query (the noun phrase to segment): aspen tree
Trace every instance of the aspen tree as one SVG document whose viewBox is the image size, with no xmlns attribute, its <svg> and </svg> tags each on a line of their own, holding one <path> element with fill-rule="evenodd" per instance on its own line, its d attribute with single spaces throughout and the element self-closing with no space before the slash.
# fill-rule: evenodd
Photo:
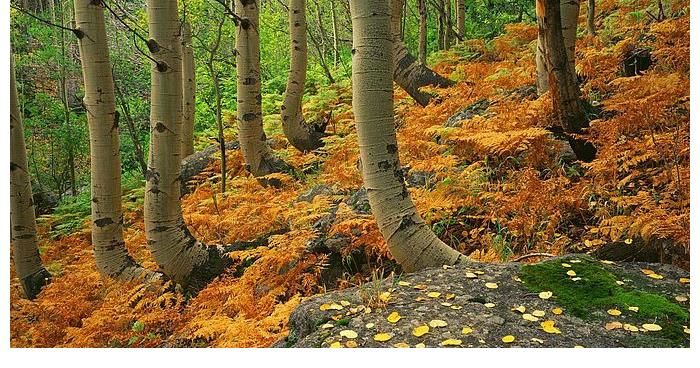
<svg viewBox="0 0 700 368">
<path fill-rule="evenodd" d="M 106 276 L 126 280 L 138 279 L 143 280 L 157 278 L 156 274 L 138 265 L 128 253 L 123 236 L 123 224 L 121 194 L 121 166 L 119 144 L 119 114 L 116 109 L 115 91 L 107 41 L 103 5 L 101 1 L 89 0 L 75 0 L 75 26 L 78 39 L 85 93 L 83 101 L 87 114 L 90 136 L 90 144 L 91 210 L 92 214 L 91 233 L 97 267 L 100 273 Z"/>
<path fill-rule="evenodd" d="M 350 4 L 353 34 L 352 78 L 353 106 L 359 143 L 363 179 L 372 211 L 392 255 L 401 265 L 404 270 L 409 272 L 429 267 L 448 265 L 464 262 L 467 258 L 441 241 L 418 214 L 407 190 L 400 164 L 394 122 L 392 81 L 389 73 L 394 66 L 391 53 L 392 33 L 390 9 L 386 0 L 352 0 Z"/>
<path fill-rule="evenodd" d="M 324 135 L 323 131 L 325 127 L 313 124 L 307 124 L 302 113 L 302 100 L 306 78 L 306 73 L 308 58 L 306 23 L 305 11 L 306 7 L 305 0 L 289 0 L 289 30 L 291 38 L 290 49 L 291 61 L 283 104 L 281 108 L 282 127 L 286 137 L 292 146 L 303 152 L 311 151 L 322 146 L 321 139 Z"/>
<path fill-rule="evenodd" d="M 456 0 L 456 13 L 457 31 L 460 37 L 465 37 L 465 26 L 466 8 L 466 4 L 465 0 Z"/>
<path fill-rule="evenodd" d="M 561 30 L 564 40 L 564 47 L 566 51 L 568 63 L 570 64 L 570 71 L 576 79 L 575 68 L 575 50 L 576 36 L 580 6 L 580 0 L 560 0 L 561 26 Z M 537 77 L 537 84 L 538 94 L 542 94 L 548 91 L 549 87 L 549 81 L 546 58 L 546 53 L 543 34 L 539 32 L 538 37 L 536 57 Z M 536 5 L 536 15 L 538 19 L 544 15 L 540 13 L 541 8 Z"/>
<path fill-rule="evenodd" d="M 183 108 L 182 143 L 182 151 L 181 158 L 184 158 L 194 153 L 194 133 L 195 111 L 196 80 L 194 56 L 192 42 L 191 26 L 188 22 L 184 22 L 182 26 L 182 62 L 183 84 Z"/>
<path fill-rule="evenodd" d="M 284 163 L 276 157 L 267 143 L 267 138 L 263 128 L 262 102 L 260 72 L 259 0 L 236 0 L 235 10 L 241 19 L 238 23 L 238 30 L 236 41 L 237 91 L 237 103 L 238 137 L 247 170 L 255 177 L 263 176 L 284 170 Z"/>
<path fill-rule="evenodd" d="M 43 265 L 38 251 L 35 212 L 32 194 L 31 182 L 28 169 L 22 118 L 19 107 L 14 68 L 14 62 L 11 55 L 10 68 L 11 79 L 10 92 L 10 206 L 11 238 L 12 254 L 16 272 L 26 297 L 30 300 L 36 298 L 42 288 L 50 282 L 51 276 Z"/>
<path fill-rule="evenodd" d="M 178 283 L 188 288 L 196 289 L 202 286 L 221 271 L 225 265 L 219 249 L 215 247 L 208 247 L 195 239 L 189 231 L 183 219 L 180 201 L 180 181 L 182 110 L 182 55 L 180 35 L 180 23 L 178 19 L 177 0 L 147 0 L 147 10 L 149 25 L 149 49 L 154 60 L 151 70 L 151 107 L 150 126 L 151 134 L 144 211 L 144 218 L 148 245 L 154 258 L 165 274 Z"/>
<path fill-rule="evenodd" d="M 595 147 L 590 143 L 570 136 L 570 134 L 581 134 L 590 124 L 584 111 L 581 99 L 581 93 L 576 80 L 575 73 L 571 70 L 572 66 L 568 59 L 568 54 L 562 32 L 562 18 L 560 14 L 560 7 L 559 0 L 537 0 L 538 28 L 539 33 L 543 34 L 550 92 L 555 116 L 564 133 L 568 134 L 570 144 L 578 159 L 585 161 L 591 161 L 594 157 L 596 152 Z"/>
<path fill-rule="evenodd" d="M 452 84 L 451 81 L 418 62 L 415 57 L 411 55 L 401 38 L 401 24 L 403 9 L 405 0 L 391 0 L 392 5 L 391 10 L 391 33 L 393 38 L 394 62 L 394 81 L 412 97 L 420 106 L 425 106 L 430 102 L 431 94 L 420 91 L 420 88 L 431 85 L 441 87 L 446 87 Z"/>
<path fill-rule="evenodd" d="M 419 16 L 419 61 L 422 65 L 425 65 L 427 61 L 427 13 L 426 0 L 417 0 L 418 4 Z"/>
<path fill-rule="evenodd" d="M 587 30 L 589 34 L 589 35 L 594 36 L 596 35 L 595 22 L 595 0 L 588 0 L 587 19 Z"/>
</svg>

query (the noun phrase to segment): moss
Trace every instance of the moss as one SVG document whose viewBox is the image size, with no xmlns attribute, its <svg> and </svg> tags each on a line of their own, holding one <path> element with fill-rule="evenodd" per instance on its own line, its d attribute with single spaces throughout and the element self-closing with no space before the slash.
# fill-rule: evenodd
<svg viewBox="0 0 700 368">
<path fill-rule="evenodd" d="M 645 288 L 640 280 L 619 285 L 617 281 L 628 277 L 615 274 L 613 269 L 587 256 L 579 256 L 563 259 L 557 259 L 536 264 L 523 266 L 520 277 L 528 289 L 535 292 L 553 291 L 555 301 L 569 313 L 584 320 L 599 319 L 607 319 L 606 310 L 616 308 L 622 311 L 625 317 L 624 322 L 639 325 L 646 323 L 656 323 L 664 328 L 653 335 L 635 334 L 636 344 L 646 346 L 662 346 L 677 344 L 687 339 L 682 326 L 688 324 L 689 314 L 687 310 L 660 294 L 649 292 L 650 288 Z M 566 274 L 566 270 L 574 270 L 581 280 L 573 281 Z M 627 312 L 630 306 L 639 307 L 639 312 Z M 569 263 L 571 268 L 562 267 L 561 263 Z M 580 263 L 570 263 L 575 257 Z"/>
</svg>

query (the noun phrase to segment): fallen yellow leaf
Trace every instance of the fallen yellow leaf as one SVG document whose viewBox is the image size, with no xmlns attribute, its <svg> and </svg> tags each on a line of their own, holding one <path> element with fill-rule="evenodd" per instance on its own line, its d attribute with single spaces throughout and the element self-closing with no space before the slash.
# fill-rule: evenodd
<svg viewBox="0 0 700 368">
<path fill-rule="evenodd" d="M 342 348 L 342 346 L 340 342 L 336 341 L 332 343 L 328 346 L 331 348 Z"/>
<path fill-rule="evenodd" d="M 647 276 L 653 279 L 655 279 L 659 280 L 665 278 L 661 275 L 657 274 L 651 274 L 647 275 Z"/>
<path fill-rule="evenodd" d="M 662 330 L 662 327 L 656 324 L 643 324 L 642 327 L 643 328 L 648 331 L 654 332 Z"/>
<path fill-rule="evenodd" d="M 391 293 L 389 292 L 383 292 L 379 295 L 379 299 L 384 302 L 387 302 L 389 299 L 391 295 Z"/>
<path fill-rule="evenodd" d="M 492 283 L 490 282 L 485 284 L 485 287 L 489 289 L 494 289 L 498 288 L 498 285 L 496 283 Z"/>
<path fill-rule="evenodd" d="M 550 291 L 542 291 L 544 292 L 540 292 L 539 295 L 540 298 L 545 300 L 551 298 L 553 295 L 554 294 Z"/>
<path fill-rule="evenodd" d="M 343 306 L 349 306 L 351 303 L 345 300 L 343 300 L 339 303 Z"/>
<path fill-rule="evenodd" d="M 379 333 L 374 336 L 374 340 L 380 342 L 384 342 L 390 340 L 393 336 L 387 333 Z"/>
<path fill-rule="evenodd" d="M 339 333 L 341 337 L 344 337 L 350 339 L 354 339 L 358 337 L 358 335 L 355 331 L 351 330 L 343 330 Z"/>
<path fill-rule="evenodd" d="M 387 317 L 387 321 L 391 323 L 395 323 L 399 321 L 402 317 L 400 316 L 398 312 L 393 312 Z"/>
<path fill-rule="evenodd" d="M 473 279 L 478 277 L 475 273 L 469 272 L 468 272 L 465 274 L 467 278 Z"/>
<path fill-rule="evenodd" d="M 623 313 L 620 310 L 616 309 L 611 309 L 607 310 L 607 313 L 612 316 L 619 316 Z"/>
<path fill-rule="evenodd" d="M 623 326 L 624 330 L 632 332 L 638 332 L 639 330 L 639 328 L 633 325 L 629 324 L 624 324 Z"/>
<path fill-rule="evenodd" d="M 358 346 L 357 342 L 354 340 L 348 340 L 347 342 L 346 340 L 345 346 L 349 348 L 357 348 Z"/>
<path fill-rule="evenodd" d="M 462 344 L 462 341 L 457 339 L 446 339 L 439 344 L 442 346 L 458 346 Z"/>
<path fill-rule="evenodd" d="M 408 282 L 404 281 L 400 281 L 397 283 L 401 286 L 409 286 L 412 285 Z"/>
<path fill-rule="evenodd" d="M 462 306 L 457 305 L 453 305 L 449 307 L 454 310 L 458 310 L 462 309 Z"/>
<path fill-rule="evenodd" d="M 373 323 L 368 323 L 364 326 L 368 329 L 370 329 L 374 327 L 376 325 Z"/>
<path fill-rule="evenodd" d="M 326 329 L 333 328 L 334 326 L 333 324 L 327 323 L 321 326 L 322 329 Z"/>
<path fill-rule="evenodd" d="M 559 334 L 562 332 L 556 327 L 555 326 L 555 321 L 551 320 L 548 320 L 540 323 L 541 326 L 544 331 L 551 334 Z"/>
<path fill-rule="evenodd" d="M 537 317 L 543 317 L 545 316 L 545 312 L 541 310 L 536 310 L 532 312 L 532 316 L 533 315 Z"/>
<path fill-rule="evenodd" d="M 412 334 L 417 337 L 420 337 L 428 333 L 430 328 L 426 325 L 421 325 L 423 326 L 419 326 L 413 329 Z"/>
<path fill-rule="evenodd" d="M 440 320 L 434 319 L 436 320 L 432 320 L 429 322 L 429 326 L 435 328 L 440 327 L 444 327 L 448 325 L 446 321 Z"/>
<path fill-rule="evenodd" d="M 680 277 L 679 282 L 683 284 L 688 284 L 690 283 L 690 279 L 688 278 L 681 278 Z"/>
<path fill-rule="evenodd" d="M 507 343 L 513 343 L 511 342 L 515 341 L 515 337 L 511 335 L 507 335 L 502 338 L 502 342 Z"/>
<path fill-rule="evenodd" d="M 428 295 L 427 296 L 431 298 L 437 298 L 442 294 L 439 292 L 430 292 L 426 294 Z"/>
<path fill-rule="evenodd" d="M 677 300 L 679 302 L 687 302 L 688 300 L 688 298 L 686 296 L 682 295 L 677 295 L 679 296 L 675 296 L 675 300 Z"/>
<path fill-rule="evenodd" d="M 522 315 L 522 318 L 528 321 L 535 322 L 539 320 L 540 319 L 536 317 L 531 314 L 527 313 L 526 313 Z"/>
<path fill-rule="evenodd" d="M 556 307 L 552 309 L 551 312 L 556 315 L 560 315 L 564 312 L 563 311 L 561 308 L 557 307 Z"/>
<path fill-rule="evenodd" d="M 525 313 L 526 309 L 526 307 L 521 305 L 520 306 L 512 308 L 512 311 L 516 311 L 522 313 L 520 314 Z"/>
<path fill-rule="evenodd" d="M 408 344 L 403 342 L 398 342 L 400 343 L 395 343 L 393 346 L 396 348 L 410 348 L 410 344 L 409 346 Z"/>
<path fill-rule="evenodd" d="M 443 306 L 448 307 L 452 306 L 452 303 L 446 302 L 441 302 L 440 304 Z"/>
<path fill-rule="evenodd" d="M 427 346 L 423 343 L 419 343 L 414 346 L 417 348 L 424 348 Z"/>
<path fill-rule="evenodd" d="M 623 325 L 621 322 L 615 321 L 614 322 L 610 322 L 605 324 L 605 329 L 607 330 L 611 330 L 618 329 L 623 327 Z"/>
<path fill-rule="evenodd" d="M 635 312 L 638 312 L 639 311 L 639 307 L 634 306 L 630 306 L 629 308 L 628 306 L 628 310 Z"/>
<path fill-rule="evenodd" d="M 493 303 L 486 303 L 483 305 L 487 308 L 493 308 L 497 305 Z"/>
<path fill-rule="evenodd" d="M 567 275 L 572 277 L 577 275 L 575 271 L 574 270 L 570 270 L 566 272 Z"/>
<path fill-rule="evenodd" d="M 633 243 L 633 239 L 628 238 L 627 240 L 626 238 L 625 242 L 624 240 L 625 244 L 630 245 Z"/>
<path fill-rule="evenodd" d="M 561 266 L 567 268 L 573 267 L 569 264 L 567 263 L 566 263 L 562 263 Z"/>
<path fill-rule="evenodd" d="M 466 335 L 472 333 L 473 331 L 474 330 L 470 327 L 463 327 L 462 332 L 462 334 Z"/>
<path fill-rule="evenodd" d="M 453 293 L 449 293 L 445 295 L 445 299 L 448 300 L 454 299 L 456 296 L 457 295 Z"/>
</svg>

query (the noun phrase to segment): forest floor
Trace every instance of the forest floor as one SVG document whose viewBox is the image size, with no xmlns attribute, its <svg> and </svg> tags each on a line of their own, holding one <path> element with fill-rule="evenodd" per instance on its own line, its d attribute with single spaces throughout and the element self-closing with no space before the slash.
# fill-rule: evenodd
<svg viewBox="0 0 700 368">
<path fill-rule="evenodd" d="M 450 88 L 431 90 L 437 96 L 427 108 L 421 108 L 397 88 L 395 96 L 396 122 L 401 158 L 413 198 L 421 214 L 443 240 L 478 262 L 503 262 L 534 252 L 558 254 L 589 251 L 616 244 L 618 249 L 648 249 L 652 257 L 687 269 L 689 248 L 689 1 L 674 1 L 662 22 L 649 18 L 640 4 L 654 11 L 654 1 L 641 1 L 634 7 L 607 0 L 599 4 L 598 36 L 580 36 L 577 45 L 577 70 L 584 95 L 591 104 L 591 126 L 586 137 L 598 147 L 598 155 L 591 164 L 572 161 L 561 141 L 547 128 L 553 126 L 550 98 L 534 94 L 536 25 L 509 24 L 505 34 L 491 41 L 470 40 L 435 56 L 434 70 L 459 82 Z M 334 289 L 370 284 L 399 272 L 361 195 L 362 180 L 357 168 L 358 148 L 352 115 L 350 81 L 345 80 L 319 90 L 305 101 L 307 120 L 330 119 L 325 148 L 305 155 L 296 151 L 278 134 L 272 136 L 273 148 L 299 171 L 294 175 L 274 174 L 282 184 L 281 188 L 263 187 L 245 172 L 239 151 L 230 151 L 226 194 L 219 193 L 220 166 L 218 160 L 189 183 L 193 191 L 183 198 L 183 216 L 195 237 L 212 245 L 268 238 L 262 245 L 230 252 L 235 264 L 195 296 L 184 296 L 167 288 L 152 290 L 141 285 L 120 283 L 100 277 L 93 261 L 88 218 L 80 217 L 77 228 L 65 233 L 68 213 L 59 211 L 40 220 L 41 255 L 54 279 L 35 301 L 24 300 L 13 272 L 11 286 L 11 345 L 17 347 L 146 347 L 169 346 L 268 347 L 287 335 L 289 316 L 304 298 Z M 125 186 L 125 238 L 132 256 L 148 268 L 158 268 L 147 250 L 143 225 L 143 185 Z M 634 65 L 626 74 L 621 66 L 626 59 Z"/>
</svg>

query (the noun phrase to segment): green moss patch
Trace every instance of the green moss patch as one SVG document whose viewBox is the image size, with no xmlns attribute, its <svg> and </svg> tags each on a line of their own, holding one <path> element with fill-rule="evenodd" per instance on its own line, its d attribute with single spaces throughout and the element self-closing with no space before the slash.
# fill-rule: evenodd
<svg viewBox="0 0 700 368">
<path fill-rule="evenodd" d="M 626 277 L 618 274 L 599 261 L 586 256 L 577 256 L 552 260 L 522 267 L 520 276 L 526 287 L 534 292 L 549 291 L 554 293 L 553 299 L 568 313 L 585 320 L 615 320 L 640 326 L 645 323 L 656 323 L 664 329 L 651 335 L 637 333 L 633 335 L 641 343 L 653 336 L 657 345 L 667 345 L 657 339 L 665 339 L 669 343 L 679 343 L 687 339 L 687 335 L 683 333 L 683 326 L 689 323 L 689 314 L 687 310 L 658 293 L 649 292 L 649 287 L 645 288 L 640 279 L 621 285 L 617 282 Z M 622 311 L 624 318 L 607 316 L 606 310 L 614 308 Z M 572 269 L 579 280 L 575 281 L 565 273 Z M 639 307 L 638 312 L 629 311 L 627 307 Z M 564 267 L 562 263 L 572 266 Z"/>
</svg>

